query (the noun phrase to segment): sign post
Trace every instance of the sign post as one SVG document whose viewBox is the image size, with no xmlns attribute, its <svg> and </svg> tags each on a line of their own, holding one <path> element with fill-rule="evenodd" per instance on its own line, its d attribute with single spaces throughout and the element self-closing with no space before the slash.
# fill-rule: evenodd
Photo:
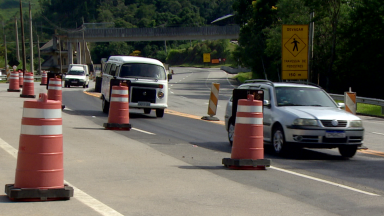
<svg viewBox="0 0 384 216">
<path fill-rule="evenodd" d="M 308 25 L 283 25 L 282 30 L 282 80 L 307 80 L 308 76 Z"/>
</svg>

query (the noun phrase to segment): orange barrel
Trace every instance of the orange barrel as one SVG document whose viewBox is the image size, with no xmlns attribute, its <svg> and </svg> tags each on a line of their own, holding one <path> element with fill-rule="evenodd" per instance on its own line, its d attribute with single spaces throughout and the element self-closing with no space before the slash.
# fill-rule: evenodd
<svg viewBox="0 0 384 216">
<path fill-rule="evenodd" d="M 21 131 L 20 136 L 14 188 L 30 188 L 41 189 L 64 188 L 63 163 L 63 147 L 62 120 L 61 103 L 58 101 L 48 100 L 47 94 L 41 93 L 38 100 L 34 100 L 24 101 L 23 114 L 21 124 Z"/>
<path fill-rule="evenodd" d="M 34 94 L 34 80 L 33 73 L 26 72 L 24 75 L 24 82 L 23 86 L 22 93 L 20 96 L 20 97 L 31 98 L 35 98 L 36 96 Z"/>
<path fill-rule="evenodd" d="M 47 74 L 44 70 L 41 75 L 41 84 L 39 85 L 47 85 Z"/>
<path fill-rule="evenodd" d="M 22 87 L 23 87 L 24 75 L 22 70 L 19 70 L 19 86 Z"/>
<path fill-rule="evenodd" d="M 17 71 L 12 71 L 9 80 L 9 89 L 6 91 L 11 92 L 20 92 L 19 83 L 19 72 Z"/>
<path fill-rule="evenodd" d="M 248 95 L 247 99 L 242 99 L 238 101 L 238 105 L 237 109 L 234 135 L 234 139 L 232 148 L 231 159 L 248 159 L 255 160 L 264 158 L 263 137 L 263 105 L 262 101 L 254 100 L 254 95 Z"/>
<path fill-rule="evenodd" d="M 129 130 L 131 129 L 131 125 L 129 123 L 129 104 L 128 87 L 126 86 L 121 86 L 121 82 L 118 86 L 112 86 L 111 97 L 110 102 L 110 106 L 108 118 L 108 123 L 104 123 L 104 125 L 103 125 L 106 129 L 121 130 Z"/>
<path fill-rule="evenodd" d="M 50 78 L 48 86 L 48 99 L 51 100 L 57 100 L 61 102 L 62 102 L 62 84 L 61 79 L 57 78 Z"/>
</svg>

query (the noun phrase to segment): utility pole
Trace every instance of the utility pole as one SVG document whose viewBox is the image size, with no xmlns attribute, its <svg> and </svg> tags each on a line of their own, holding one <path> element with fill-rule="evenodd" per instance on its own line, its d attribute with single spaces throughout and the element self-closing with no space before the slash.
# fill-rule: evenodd
<svg viewBox="0 0 384 216">
<path fill-rule="evenodd" d="M 37 42 L 38 56 L 38 65 L 39 63 L 38 68 L 38 74 L 41 75 L 41 65 L 40 50 L 39 41 L 39 37 L 37 34 Z"/>
<path fill-rule="evenodd" d="M 33 40 L 32 23 L 32 18 L 31 5 L 31 1 L 29 4 L 29 13 L 30 21 L 29 19 L 30 29 L 30 71 L 33 75 L 34 73 L 34 60 L 33 55 L 34 57 L 33 52 Z"/>
<path fill-rule="evenodd" d="M 8 65 L 7 58 L 7 49 L 6 36 L 4 28 L 4 22 L 2 22 L 3 29 L 4 39 L 5 56 L 5 61 L 4 68 L 5 66 L 6 76 L 8 71 L 6 70 L 8 69 L 7 66 Z"/>
<path fill-rule="evenodd" d="M 61 42 L 60 37 L 58 34 L 58 38 L 59 50 L 59 57 L 60 71 L 61 76 L 63 73 L 62 67 L 62 63 L 61 48 Z"/>
<path fill-rule="evenodd" d="M 82 54 L 83 54 L 82 64 L 86 64 L 86 47 L 85 38 L 84 33 L 85 35 L 84 31 L 85 33 L 84 17 L 82 17 L 83 25 L 83 50 Z"/>
<path fill-rule="evenodd" d="M 20 14 L 21 28 L 22 32 L 21 30 L 22 36 L 22 50 L 23 66 L 23 76 L 24 76 L 26 69 L 26 59 L 25 48 L 24 31 L 23 19 L 22 8 L 22 1 L 20 0 Z"/>
<path fill-rule="evenodd" d="M 16 51 L 17 61 L 20 62 L 20 58 L 19 45 L 18 31 L 17 18 L 15 15 L 15 28 L 16 44 Z"/>
<path fill-rule="evenodd" d="M 314 24 L 313 20 L 314 16 L 314 12 L 313 11 L 310 15 L 309 33 L 309 37 L 308 58 L 308 74 L 307 83 L 311 81 L 312 80 L 311 78 L 313 75 L 312 67 L 313 63 L 312 61 L 313 59 L 313 49 L 314 31 Z"/>
</svg>

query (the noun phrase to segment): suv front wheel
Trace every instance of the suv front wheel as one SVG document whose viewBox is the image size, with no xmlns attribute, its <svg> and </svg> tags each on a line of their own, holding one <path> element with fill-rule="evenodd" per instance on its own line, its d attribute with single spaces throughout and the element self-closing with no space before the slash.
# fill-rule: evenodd
<svg viewBox="0 0 384 216">
<path fill-rule="evenodd" d="M 234 145 L 233 144 L 234 134 L 235 129 L 235 125 L 233 121 L 234 120 L 230 120 L 229 122 L 228 129 L 228 138 L 230 146 Z"/>
<path fill-rule="evenodd" d="M 287 148 L 284 135 L 284 132 L 281 126 L 277 126 L 273 131 L 273 135 L 272 142 L 274 150 L 276 154 L 280 155 L 285 153 Z"/>
<path fill-rule="evenodd" d="M 341 155 L 341 156 L 349 158 L 353 157 L 356 154 L 357 150 L 357 146 L 341 146 L 343 147 L 339 147 L 339 152 Z"/>
</svg>

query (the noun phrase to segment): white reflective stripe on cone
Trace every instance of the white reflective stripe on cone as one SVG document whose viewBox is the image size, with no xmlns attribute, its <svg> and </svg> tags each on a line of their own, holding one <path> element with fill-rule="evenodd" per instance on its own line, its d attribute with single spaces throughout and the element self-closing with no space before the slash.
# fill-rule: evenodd
<svg viewBox="0 0 384 216">
<path fill-rule="evenodd" d="M 62 125 L 47 125 L 42 126 L 26 125 L 22 125 L 21 128 L 21 134 L 28 135 L 58 135 L 62 134 Z"/>
<path fill-rule="evenodd" d="M 249 113 L 256 112 L 260 112 L 258 113 L 262 112 L 262 106 L 252 106 L 238 105 L 237 110 L 237 112 L 245 112 Z"/>
<path fill-rule="evenodd" d="M 62 87 L 57 87 L 49 85 L 48 88 L 48 89 L 55 90 L 62 90 Z"/>
<path fill-rule="evenodd" d="M 26 79 L 25 78 L 23 82 L 26 83 L 33 83 L 35 81 L 27 79 Z"/>
<path fill-rule="evenodd" d="M 112 97 L 111 100 L 111 102 L 128 102 L 128 98 L 126 97 Z"/>
<path fill-rule="evenodd" d="M 49 85 L 50 84 L 51 85 L 52 84 L 61 85 L 61 81 L 50 81 Z"/>
<path fill-rule="evenodd" d="M 27 76 L 29 75 L 25 76 L 24 74 L 24 78 L 27 79 L 33 79 L 33 76 Z"/>
<path fill-rule="evenodd" d="M 20 79 L 17 77 L 10 77 L 10 79 Z"/>
<path fill-rule="evenodd" d="M 43 118 L 47 119 L 62 118 L 62 110 L 60 109 L 46 109 L 28 108 L 24 108 L 23 111 L 23 116 L 21 117 L 32 118 Z"/>
<path fill-rule="evenodd" d="M 127 95 L 128 95 L 128 90 L 112 90 L 112 94 Z"/>
<path fill-rule="evenodd" d="M 263 118 L 259 118 L 243 117 L 236 117 L 236 124 L 251 124 L 262 125 L 263 123 Z"/>
</svg>

